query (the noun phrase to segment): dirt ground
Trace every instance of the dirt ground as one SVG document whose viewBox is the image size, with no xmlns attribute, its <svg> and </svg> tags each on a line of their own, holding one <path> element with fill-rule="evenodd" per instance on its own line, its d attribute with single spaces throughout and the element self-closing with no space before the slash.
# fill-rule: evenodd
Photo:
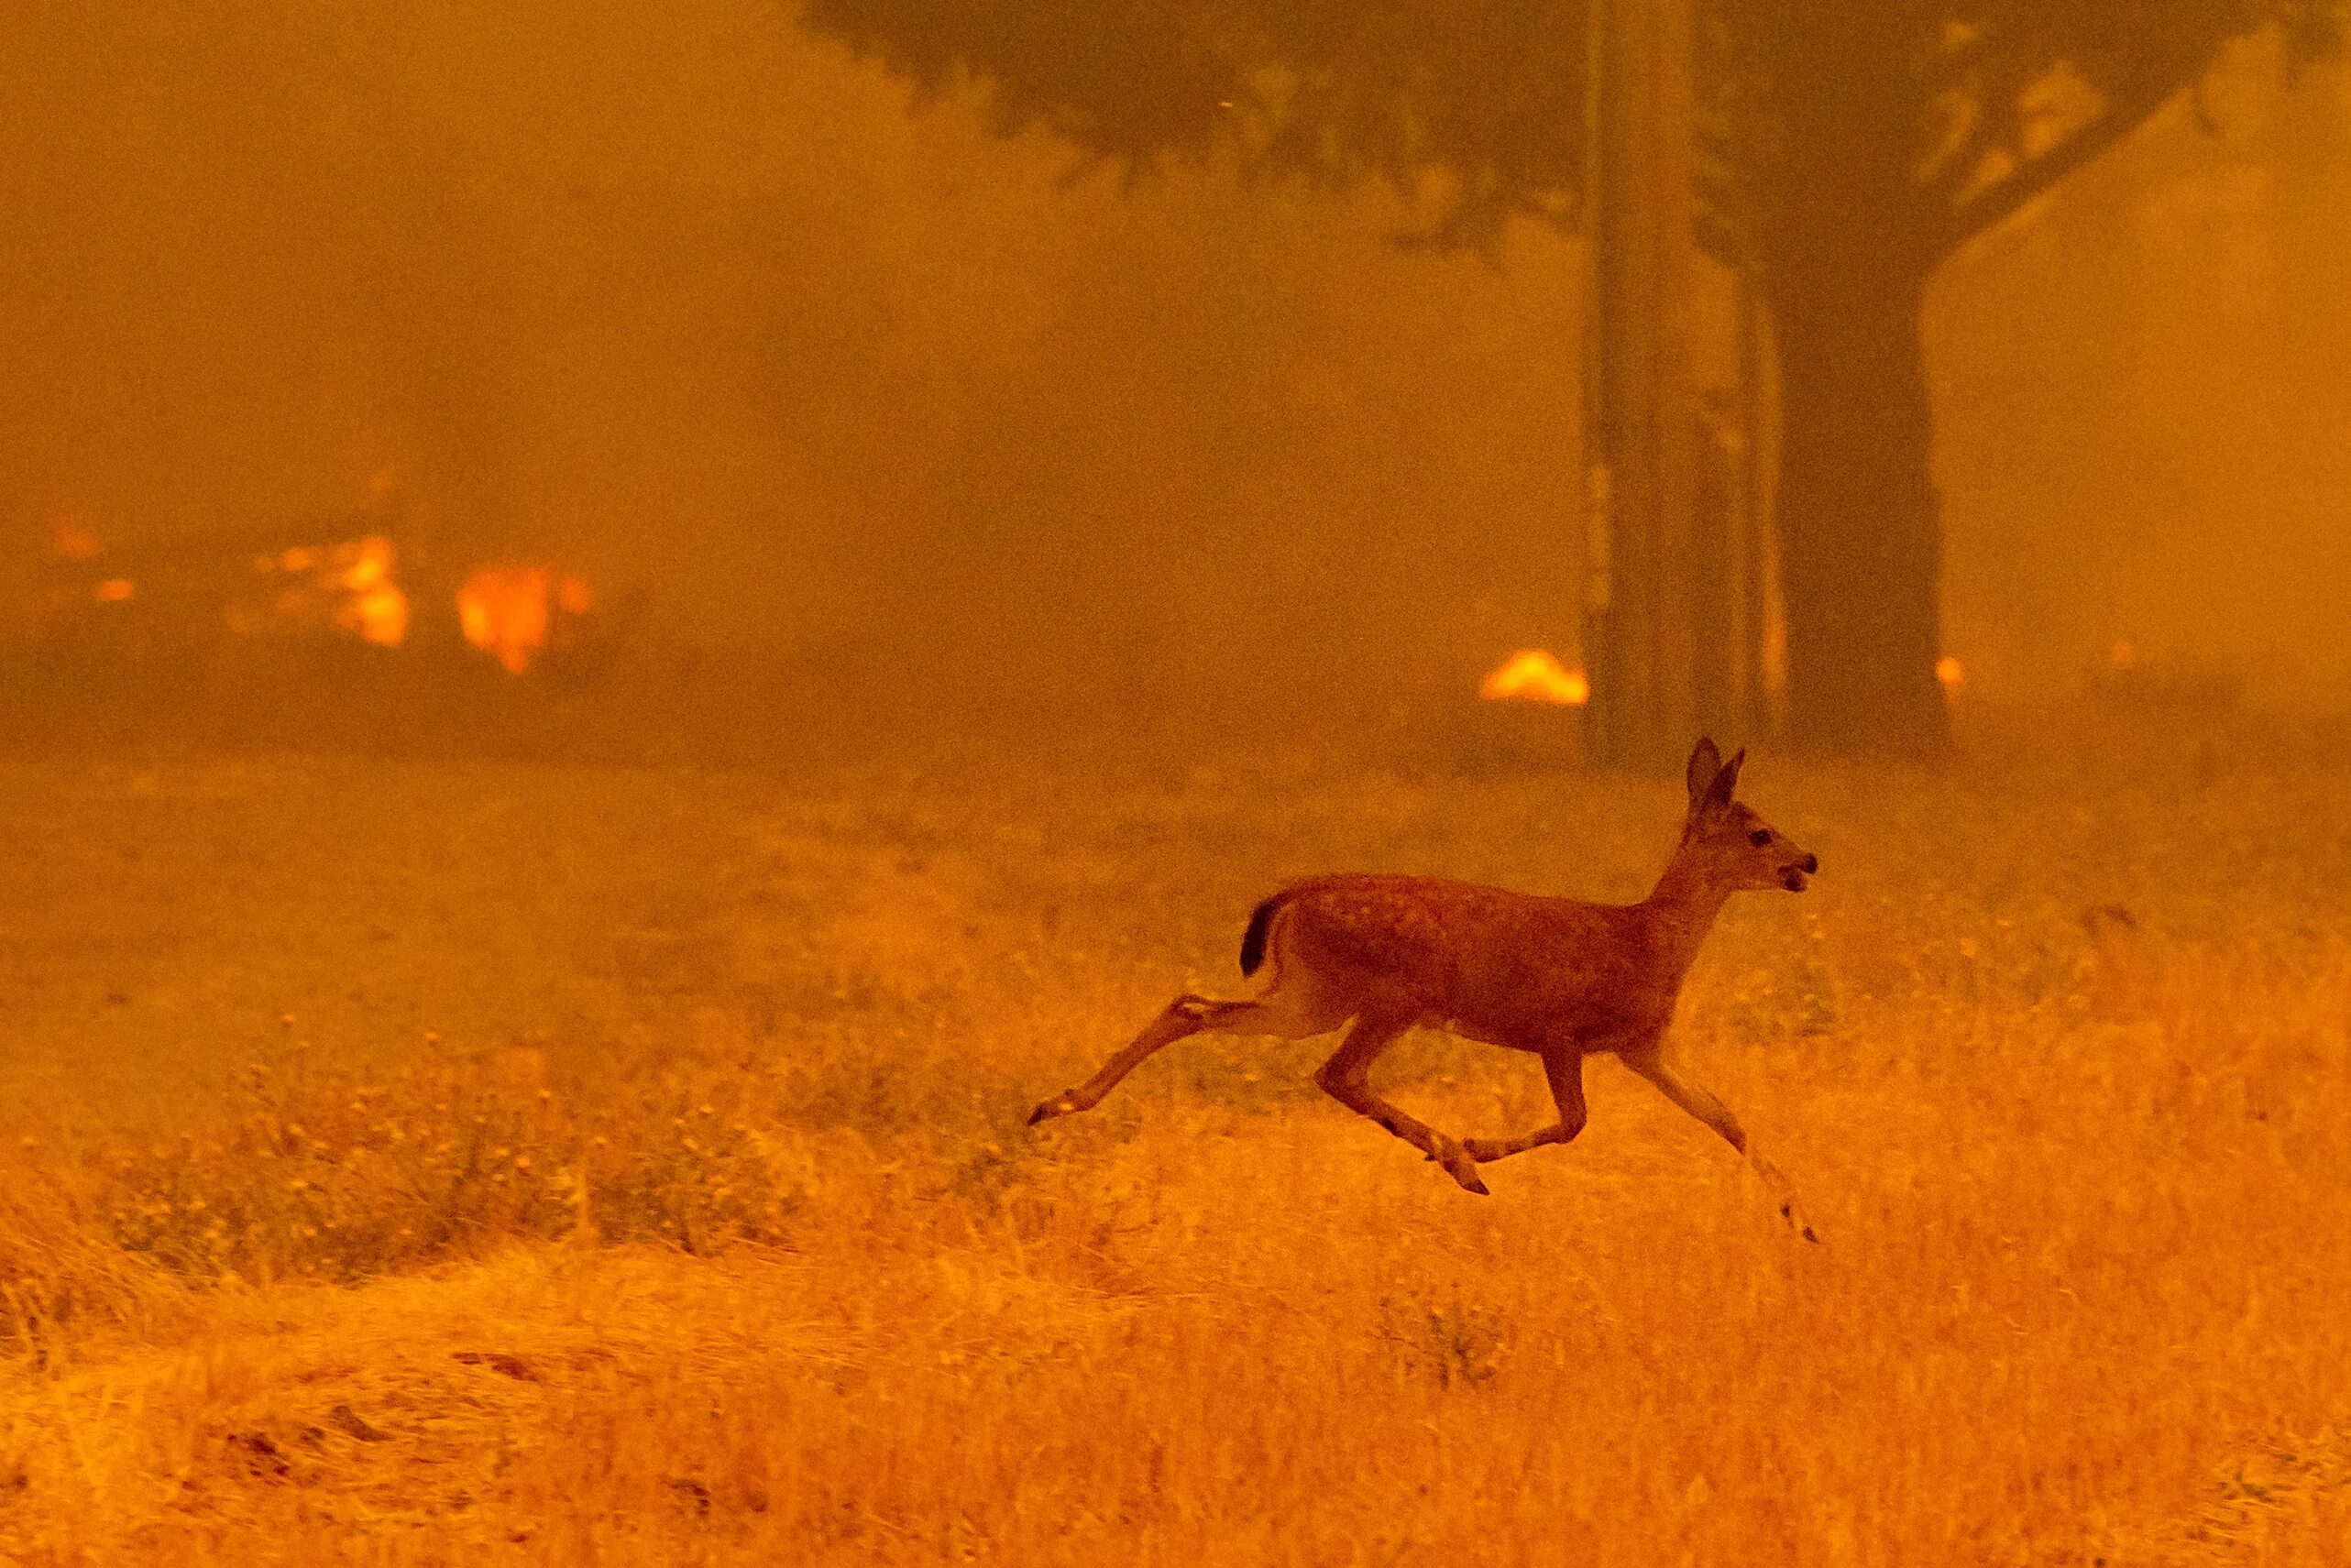
<svg viewBox="0 0 2351 1568">
<path fill-rule="evenodd" d="M 1179 990 L 1243 994 L 1234 954 L 1250 905 L 1283 879 L 1343 867 L 1439 873 L 1592 898 L 1638 898 L 1673 842 L 1677 789 L 1618 776 L 1278 753 L 1096 760 L 972 749 L 725 772 L 173 751 L 0 760 L 0 993 L 11 1047 L 0 1067 L 0 1556 L 29 1563 L 510 1561 L 526 1563 L 2341 1563 L 2351 1559 L 2351 1368 L 2335 1347 L 2350 1278 L 2351 837 L 2337 771 L 2230 757 L 2174 763 L 2161 749 L 1923 772 L 1752 760 L 1742 795 L 1824 862 L 1810 892 L 1734 899 L 1686 991 L 1678 1047 L 1795 1181 L 1825 1241 L 1795 1241 L 1731 1152 L 1610 1061 L 1594 1066 L 1584 1136 L 1491 1168 L 1482 1200 L 1311 1088 L 1318 1044 L 1197 1038 L 1150 1062 L 1093 1113 L 1029 1130 L 1028 1108 L 1089 1072 Z M 1418 1036 L 1380 1069 L 1412 1110 L 1454 1134 L 1503 1135 L 1550 1119 L 1530 1061 Z"/>
</svg>

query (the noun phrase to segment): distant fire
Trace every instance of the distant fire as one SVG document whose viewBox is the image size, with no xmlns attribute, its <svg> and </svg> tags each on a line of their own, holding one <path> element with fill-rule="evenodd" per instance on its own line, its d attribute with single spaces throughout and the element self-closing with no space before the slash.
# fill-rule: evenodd
<svg viewBox="0 0 2351 1568">
<path fill-rule="evenodd" d="M 1479 686 L 1479 697 L 1489 700 L 1518 700 L 1581 707 L 1589 701 L 1590 688 L 1587 676 L 1579 670 L 1568 670 L 1547 650 L 1518 651 L 1484 678 Z"/>
<path fill-rule="evenodd" d="M 1956 695 L 1965 685 L 1965 670 L 1961 661 L 1954 657 L 1947 655 L 1937 661 L 1934 671 L 1935 676 L 1947 695 Z"/>
<path fill-rule="evenodd" d="M 584 617 L 594 605 L 588 584 L 576 576 L 555 576 L 541 566 L 506 566 L 478 569 L 458 591 L 457 603 L 463 636 L 470 645 L 495 655 L 508 673 L 522 674 L 547 647 L 554 616 Z"/>
<path fill-rule="evenodd" d="M 241 630 L 257 631 L 273 627 L 294 628 L 324 624 L 379 646 L 397 647 L 406 640 L 411 614 L 408 598 L 396 581 L 397 550 L 390 540 L 379 534 L 331 544 L 298 546 L 254 557 L 254 571 L 277 585 L 265 614 L 247 609 L 232 610 L 232 624 Z"/>
<path fill-rule="evenodd" d="M 388 533 L 317 530 L 256 529 L 240 543 L 182 539 L 104 542 L 69 513 L 50 522 L 47 562 L 38 569 L 46 608 L 42 632 L 61 637 L 180 637 L 191 650 L 210 647 L 207 632 L 224 627 L 236 639 L 291 648 L 355 642 L 390 650 L 425 645 L 427 659 L 454 649 L 448 631 L 513 675 L 521 675 L 552 660 L 589 667 L 610 641 L 601 589 L 581 576 L 548 565 L 508 562 L 474 566 L 468 575 L 401 583 L 402 552 Z"/>
</svg>

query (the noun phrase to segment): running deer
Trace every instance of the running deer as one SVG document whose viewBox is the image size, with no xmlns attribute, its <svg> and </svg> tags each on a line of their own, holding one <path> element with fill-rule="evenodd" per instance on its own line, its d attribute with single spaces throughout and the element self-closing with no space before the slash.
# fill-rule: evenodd
<svg viewBox="0 0 2351 1568">
<path fill-rule="evenodd" d="M 1802 892 L 1819 863 L 1732 796 L 1745 751 L 1724 763 L 1711 740 L 1701 740 L 1686 764 L 1688 807 L 1678 847 L 1646 900 L 1628 905 L 1602 905 L 1408 875 L 1337 874 L 1295 883 L 1256 907 L 1239 952 L 1245 978 L 1270 960 L 1272 982 L 1253 1001 L 1181 996 L 1091 1079 L 1037 1107 L 1030 1124 L 1090 1109 L 1153 1052 L 1198 1032 L 1303 1038 L 1354 1025 L 1314 1079 L 1333 1097 L 1421 1150 L 1471 1193 L 1487 1194 L 1477 1165 L 1575 1138 L 1587 1121 L 1581 1070 L 1586 1055 L 1609 1052 L 1741 1152 L 1773 1193 L 1783 1215 L 1807 1240 L 1817 1240 L 1783 1175 L 1759 1154 L 1728 1107 L 1664 1058 L 1663 1042 L 1686 974 L 1729 894 L 1752 888 Z M 1556 1124 L 1513 1138 L 1455 1140 L 1407 1114 L 1372 1091 L 1366 1080 L 1372 1063 L 1412 1026 L 1423 1024 L 1540 1058 L 1559 1114 Z"/>
</svg>

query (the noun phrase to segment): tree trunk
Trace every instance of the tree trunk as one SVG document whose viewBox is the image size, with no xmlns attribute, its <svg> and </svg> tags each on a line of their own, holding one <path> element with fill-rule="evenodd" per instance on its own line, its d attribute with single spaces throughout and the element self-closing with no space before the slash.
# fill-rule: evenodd
<svg viewBox="0 0 2351 1568">
<path fill-rule="evenodd" d="M 1776 511 L 1787 637 L 1787 710 L 1791 740 L 1807 750 L 1933 757 L 1950 746 L 1949 715 L 1935 669 L 1939 652 L 1940 508 L 1929 470 L 1931 420 L 1920 342 L 1924 276 L 1897 265 L 1857 266 L 1852 249 L 1842 251 L 1840 263 L 1780 277 L 1770 291 L 1781 377 L 1781 436 Z"/>
</svg>

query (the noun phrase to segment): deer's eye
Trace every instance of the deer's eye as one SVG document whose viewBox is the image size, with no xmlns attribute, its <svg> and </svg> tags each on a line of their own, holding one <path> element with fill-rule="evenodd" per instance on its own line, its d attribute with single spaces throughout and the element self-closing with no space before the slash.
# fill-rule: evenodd
<svg viewBox="0 0 2351 1568">
<path fill-rule="evenodd" d="M 1765 828 L 1757 828 L 1749 835 L 1751 843 L 1758 847 L 1767 846 L 1772 840 L 1773 837 L 1772 830 Z"/>
</svg>

